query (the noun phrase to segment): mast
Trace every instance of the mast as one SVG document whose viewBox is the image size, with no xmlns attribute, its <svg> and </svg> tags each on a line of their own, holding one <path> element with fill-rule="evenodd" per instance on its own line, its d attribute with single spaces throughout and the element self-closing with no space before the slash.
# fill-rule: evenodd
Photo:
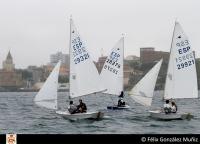
<svg viewBox="0 0 200 144">
<path fill-rule="evenodd" d="M 122 76 L 123 80 L 122 85 L 122 91 L 124 91 L 124 33 L 122 33 L 123 43 L 123 49 L 122 54 L 123 52 L 122 58 L 123 56 L 122 67 L 123 67 L 122 70 Z"/>
<path fill-rule="evenodd" d="M 71 60 L 71 31 L 72 19 L 72 15 L 70 15 L 70 32 L 69 45 L 69 68 L 72 66 L 70 66 Z M 71 100 L 70 91 L 70 83 L 71 73 L 69 69 L 69 100 L 70 98 Z"/>
</svg>

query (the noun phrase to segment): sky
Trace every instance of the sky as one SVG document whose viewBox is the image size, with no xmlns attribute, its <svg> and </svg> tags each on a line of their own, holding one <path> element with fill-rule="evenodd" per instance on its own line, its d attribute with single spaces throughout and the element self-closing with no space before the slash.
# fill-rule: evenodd
<svg viewBox="0 0 200 144">
<path fill-rule="evenodd" d="M 200 57 L 200 38 L 198 34 L 200 34 L 200 1 L 198 0 L 0 0 L 0 69 L 2 66 L 2 61 L 5 60 L 7 54 L 10 49 L 16 68 L 25 68 L 30 65 L 34 65 L 38 66 L 46 64 L 50 61 L 50 55 L 60 51 L 67 54 L 69 50 L 69 33 L 70 29 L 69 24 L 70 15 L 72 15 L 75 24 L 93 60 L 97 61 L 99 56 L 109 54 L 111 49 L 124 33 L 125 37 L 125 47 L 124 52 L 125 56 L 130 55 L 140 56 L 140 47 L 155 47 L 155 50 L 162 51 L 169 51 L 171 43 L 173 29 L 176 19 L 180 23 L 189 39 L 192 47 L 196 53 L 196 57 Z"/>
</svg>

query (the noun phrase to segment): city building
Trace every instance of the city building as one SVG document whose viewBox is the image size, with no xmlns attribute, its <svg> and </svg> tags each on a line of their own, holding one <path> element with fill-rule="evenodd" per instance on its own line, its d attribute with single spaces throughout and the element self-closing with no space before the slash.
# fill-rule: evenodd
<svg viewBox="0 0 200 144">
<path fill-rule="evenodd" d="M 58 63 L 59 59 L 60 61 L 61 59 L 62 65 L 67 65 L 65 66 L 69 67 L 69 57 L 70 59 L 69 54 L 63 54 L 62 52 L 58 52 L 55 54 L 50 55 L 50 64 L 54 66 Z"/>
<path fill-rule="evenodd" d="M 14 71 L 15 66 L 13 62 L 13 59 L 9 50 L 7 57 L 5 61 L 3 61 L 3 69 L 6 71 Z"/>
<path fill-rule="evenodd" d="M 15 70 L 15 66 L 13 62 L 13 59 L 11 55 L 10 51 L 9 51 L 5 61 L 3 61 L 3 69 L 0 70 L 0 87 L 8 89 L 15 89 L 19 88 L 23 86 L 22 74 L 21 73 L 17 73 Z"/>
<path fill-rule="evenodd" d="M 38 82 L 44 81 L 45 77 L 44 79 L 44 69 L 42 67 L 32 66 L 28 66 L 27 71 L 31 73 L 32 75 L 31 83 L 32 85 Z"/>
<path fill-rule="evenodd" d="M 140 61 L 140 57 L 133 55 L 128 55 L 125 59 L 125 60 L 130 61 Z"/>
<path fill-rule="evenodd" d="M 132 72 L 133 74 L 133 70 L 132 67 L 131 69 L 129 65 L 125 64 L 123 68 L 124 70 L 123 69 L 124 73 L 124 82 L 123 80 L 124 84 L 124 87 L 127 87 L 129 83 L 129 79 Z"/>
<path fill-rule="evenodd" d="M 132 87 L 137 83 L 133 83 L 138 80 L 138 78 L 140 78 L 143 74 L 143 72 L 139 70 L 133 69 L 135 68 L 130 67 L 130 65 L 126 64 L 124 64 L 124 87 L 126 88 L 128 87 Z M 130 80 L 133 81 L 134 81 L 134 82 L 130 82 Z"/>
<path fill-rule="evenodd" d="M 151 47 L 142 47 L 144 48 L 140 48 L 140 61 L 142 64 L 147 63 L 151 63 L 157 61 L 158 61 L 162 58 L 163 58 L 163 62 L 166 62 L 167 63 L 169 59 L 169 52 L 157 51 L 155 51 L 155 48 Z"/>
<path fill-rule="evenodd" d="M 67 76 L 68 78 L 69 74 L 69 67 L 68 67 L 65 65 L 61 65 L 60 67 L 59 76 Z M 49 65 L 45 65 L 43 66 L 44 72 L 44 74 L 46 78 L 47 78 L 50 73 L 51 73 L 55 66 Z"/>
</svg>

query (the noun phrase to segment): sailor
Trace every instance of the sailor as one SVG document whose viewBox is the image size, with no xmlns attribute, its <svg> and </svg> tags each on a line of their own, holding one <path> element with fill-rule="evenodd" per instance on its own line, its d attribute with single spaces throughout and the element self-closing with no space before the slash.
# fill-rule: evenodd
<svg viewBox="0 0 200 144">
<path fill-rule="evenodd" d="M 71 114 L 77 113 L 76 112 L 77 108 L 78 107 L 74 105 L 72 100 L 71 102 L 70 100 L 70 106 L 69 104 L 68 110 L 70 113 Z"/>
<path fill-rule="evenodd" d="M 173 100 L 171 103 L 171 111 L 172 113 L 176 113 L 177 111 L 177 106 Z"/>
<path fill-rule="evenodd" d="M 169 100 L 166 100 L 166 103 L 164 105 L 164 111 L 166 114 L 171 113 L 171 105 L 169 104 Z"/>
<path fill-rule="evenodd" d="M 123 99 L 124 95 L 123 91 L 122 90 L 120 96 L 119 94 L 118 106 L 120 107 L 125 106 L 125 103 Z"/>
<path fill-rule="evenodd" d="M 77 107 L 77 112 L 80 113 L 86 113 L 87 112 L 87 108 L 86 104 L 82 102 L 82 99 L 79 99 L 79 105 Z"/>
</svg>

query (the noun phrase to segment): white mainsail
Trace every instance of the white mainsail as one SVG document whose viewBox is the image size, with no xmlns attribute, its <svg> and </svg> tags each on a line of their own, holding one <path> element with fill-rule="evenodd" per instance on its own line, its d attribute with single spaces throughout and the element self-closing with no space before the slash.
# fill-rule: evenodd
<svg viewBox="0 0 200 144">
<path fill-rule="evenodd" d="M 57 109 L 57 97 L 58 81 L 59 71 L 61 62 L 58 62 L 49 76 L 45 82 L 43 86 L 35 97 L 34 101 L 37 105 L 50 109 Z"/>
<path fill-rule="evenodd" d="M 100 77 L 102 81 L 102 82 L 107 90 L 107 91 L 103 92 L 105 93 L 115 95 L 119 95 L 122 90 L 123 92 L 123 70 L 124 48 L 124 37 L 122 37 L 116 44 L 111 51 L 110 55 L 107 58 L 105 62 L 101 72 Z"/>
<path fill-rule="evenodd" d="M 70 19 L 70 66 L 70 97 L 72 98 L 76 97 L 90 94 L 103 91 L 104 89 L 102 83 L 101 85 L 100 77 L 94 63 L 90 57 L 90 56 L 83 41 L 80 36 L 74 24 L 72 19 Z"/>
<path fill-rule="evenodd" d="M 133 100 L 134 99 L 137 102 L 145 106 L 151 106 L 153 95 L 154 90 L 158 75 L 162 62 L 162 58 L 145 76 L 135 85 L 129 93 L 129 94 Z"/>
<path fill-rule="evenodd" d="M 169 61 L 165 87 L 164 98 L 165 99 L 187 98 L 196 98 L 198 97 L 197 78 L 195 60 L 193 52 L 188 39 L 178 22 L 175 23 L 175 24 L 172 41 L 170 53 L 170 57 Z"/>
</svg>

